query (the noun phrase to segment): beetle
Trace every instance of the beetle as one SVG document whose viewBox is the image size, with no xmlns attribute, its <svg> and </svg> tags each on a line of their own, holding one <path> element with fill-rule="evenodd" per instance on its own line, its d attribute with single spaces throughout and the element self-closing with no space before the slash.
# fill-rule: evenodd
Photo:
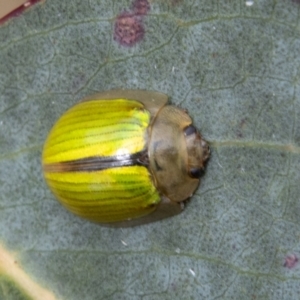
<svg viewBox="0 0 300 300">
<path fill-rule="evenodd" d="M 55 124 L 47 137 L 42 154 L 42 163 L 45 180 L 53 193 L 67 209 L 76 214 L 91 221 L 122 227 L 133 226 L 147 223 L 175 215 L 182 211 L 187 200 L 191 197 L 198 186 L 210 153 L 208 144 L 201 136 L 199 132 L 194 126 L 190 117 L 186 111 L 173 105 L 167 105 L 168 96 L 160 92 L 139 90 L 111 90 L 87 97 L 64 113 Z"/>
</svg>

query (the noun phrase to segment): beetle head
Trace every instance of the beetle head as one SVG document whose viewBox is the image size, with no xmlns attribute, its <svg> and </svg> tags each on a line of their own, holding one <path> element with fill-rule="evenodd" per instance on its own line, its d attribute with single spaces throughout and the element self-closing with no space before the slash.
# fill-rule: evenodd
<svg viewBox="0 0 300 300">
<path fill-rule="evenodd" d="M 209 156 L 209 148 L 207 142 L 203 140 L 197 129 L 192 125 L 192 121 L 186 111 L 174 106 L 164 106 L 154 118 L 149 134 L 149 142 L 148 146 L 149 156 L 149 169 L 153 177 L 153 181 L 160 193 L 167 197 L 172 201 L 178 202 L 183 201 L 192 196 L 199 184 L 201 175 L 204 170 L 205 164 Z"/>
</svg>

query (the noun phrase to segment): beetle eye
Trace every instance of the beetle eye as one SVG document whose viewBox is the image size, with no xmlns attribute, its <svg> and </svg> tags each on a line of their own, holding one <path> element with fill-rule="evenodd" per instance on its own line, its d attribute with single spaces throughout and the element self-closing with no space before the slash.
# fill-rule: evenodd
<svg viewBox="0 0 300 300">
<path fill-rule="evenodd" d="M 196 133 L 197 131 L 197 129 L 192 125 L 188 125 L 190 126 L 185 127 L 184 132 L 185 136 L 188 136 Z"/>
<path fill-rule="evenodd" d="M 189 172 L 189 175 L 193 178 L 199 178 L 203 176 L 204 174 L 204 169 L 202 168 L 191 168 Z"/>
</svg>

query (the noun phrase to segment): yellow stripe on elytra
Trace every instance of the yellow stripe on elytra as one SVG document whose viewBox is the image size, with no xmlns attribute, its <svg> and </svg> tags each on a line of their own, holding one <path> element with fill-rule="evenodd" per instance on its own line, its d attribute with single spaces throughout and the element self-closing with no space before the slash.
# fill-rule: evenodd
<svg viewBox="0 0 300 300">
<path fill-rule="evenodd" d="M 129 111 L 124 111 L 120 113 L 120 111 L 115 111 L 107 113 L 103 115 L 96 114 L 95 112 L 90 112 L 90 114 L 86 116 L 79 116 L 75 118 L 69 119 L 66 120 L 65 115 L 62 116 L 57 123 L 54 128 L 59 129 L 58 131 L 51 132 L 51 138 L 54 139 L 60 138 L 62 134 L 69 134 L 77 129 L 89 127 L 97 127 L 101 122 L 101 127 L 110 126 L 118 123 L 133 124 L 145 126 L 148 124 L 149 118 L 148 114 L 141 110 L 134 110 Z M 70 114 L 67 111 L 66 115 Z"/>
<path fill-rule="evenodd" d="M 145 147 L 145 136 L 150 120 L 150 114 L 147 110 L 143 109 L 143 105 L 139 102 L 135 101 L 120 99 L 115 100 L 99 100 L 83 102 L 76 105 L 68 111 L 60 118 L 51 131 L 45 144 L 43 155 L 43 164 L 54 163 L 80 159 L 93 156 L 114 156 L 118 154 L 132 154 L 142 151 Z"/>
<path fill-rule="evenodd" d="M 61 119 L 67 122 L 72 121 L 72 119 L 82 119 L 91 117 L 91 112 L 95 116 L 100 117 L 115 113 L 120 114 L 120 112 L 129 112 L 135 110 L 143 110 L 144 108 L 143 104 L 139 102 L 134 100 L 118 99 L 112 100 L 90 100 L 85 102 L 81 102 L 72 107 L 63 115 Z"/>
<path fill-rule="evenodd" d="M 61 162 L 96 156 L 109 156 L 122 155 L 136 153 L 144 149 L 145 144 L 144 137 L 144 132 L 140 132 L 140 133 L 123 131 L 121 136 L 109 134 L 110 135 L 91 135 L 87 136 L 83 139 L 78 139 L 68 140 L 59 144 L 57 144 L 51 149 L 49 149 L 45 156 L 44 163 L 50 163 Z M 129 135 L 130 139 L 123 137 L 125 134 Z M 131 135 L 134 134 L 135 136 Z"/>
<path fill-rule="evenodd" d="M 45 173 L 45 177 L 51 189 L 60 200 L 62 204 L 75 213 L 81 216 L 100 222 L 113 222 L 130 218 L 136 218 L 147 214 L 154 210 L 156 206 L 160 201 L 160 197 L 153 184 L 148 171 L 144 166 L 131 166 L 129 167 L 113 168 L 100 171 L 88 172 Z"/>
</svg>

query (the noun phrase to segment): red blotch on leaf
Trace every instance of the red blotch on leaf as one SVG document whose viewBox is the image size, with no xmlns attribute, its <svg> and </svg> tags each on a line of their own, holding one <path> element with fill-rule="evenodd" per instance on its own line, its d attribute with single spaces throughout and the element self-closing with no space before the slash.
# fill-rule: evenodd
<svg viewBox="0 0 300 300">
<path fill-rule="evenodd" d="M 295 254 L 290 254 L 292 255 L 287 255 L 285 259 L 284 265 L 283 266 L 290 269 L 294 268 L 297 264 L 299 259 L 298 258 Z"/>
<path fill-rule="evenodd" d="M 146 15 L 150 9 L 150 5 L 148 1 L 146 0 L 135 0 L 133 3 L 132 8 L 133 12 L 138 15 Z"/>
<path fill-rule="evenodd" d="M 141 40 L 144 36 L 145 32 L 143 23 L 140 17 L 133 13 L 127 12 L 122 12 L 117 18 L 115 22 L 114 31 L 114 39 L 122 45 L 125 46 L 132 46 Z"/>
</svg>

